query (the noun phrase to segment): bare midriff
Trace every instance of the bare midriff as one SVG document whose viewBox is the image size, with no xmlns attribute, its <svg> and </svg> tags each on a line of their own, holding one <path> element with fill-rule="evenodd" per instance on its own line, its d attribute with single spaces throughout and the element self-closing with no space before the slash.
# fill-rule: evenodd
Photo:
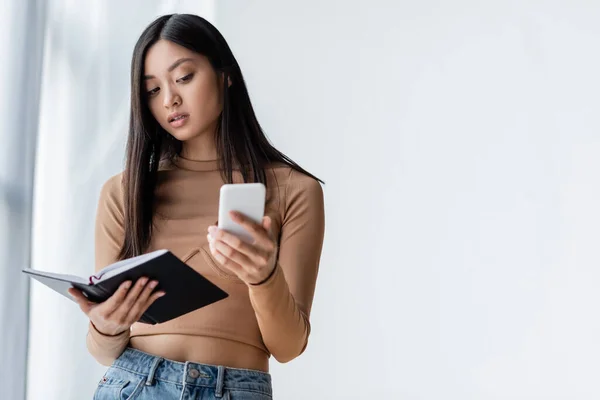
<svg viewBox="0 0 600 400">
<path fill-rule="evenodd" d="M 269 356 L 263 351 L 253 346 L 239 342 L 221 338 L 175 334 L 159 334 L 161 335 L 138 336 L 130 338 L 130 346 L 135 349 L 167 359 L 182 362 L 188 361 L 197 363 L 213 365 L 222 365 L 234 368 L 247 369 L 269 372 L 268 364 Z"/>
</svg>

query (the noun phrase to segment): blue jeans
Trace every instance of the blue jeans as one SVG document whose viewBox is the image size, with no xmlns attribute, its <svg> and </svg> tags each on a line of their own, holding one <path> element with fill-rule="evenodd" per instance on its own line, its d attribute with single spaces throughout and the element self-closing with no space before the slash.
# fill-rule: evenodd
<svg viewBox="0 0 600 400">
<path fill-rule="evenodd" d="M 183 363 L 169 360 L 154 356 L 128 347 L 107 371 L 101 380 L 94 395 L 94 400 L 149 400 L 168 399 L 189 400 L 193 399 L 204 400 L 263 400 L 272 399 L 271 375 L 267 373 L 253 370 L 239 369 L 187 362 Z"/>
</svg>

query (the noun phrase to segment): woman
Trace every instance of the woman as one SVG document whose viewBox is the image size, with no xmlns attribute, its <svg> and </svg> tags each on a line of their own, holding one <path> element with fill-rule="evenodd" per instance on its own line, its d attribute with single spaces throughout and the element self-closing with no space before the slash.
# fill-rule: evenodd
<svg viewBox="0 0 600 400">
<path fill-rule="evenodd" d="M 110 367 L 100 382 L 95 399 L 210 399 L 214 398 L 253 399 L 272 398 L 272 392 L 268 364 L 271 354 L 280 362 L 288 362 L 304 352 L 310 331 L 309 321 L 324 233 L 323 193 L 318 180 L 269 144 L 255 116 L 240 69 L 227 43 L 214 26 L 198 16 L 174 14 L 160 17 L 147 27 L 135 46 L 131 69 L 131 107 L 125 171 L 109 179 L 102 187 L 96 219 L 96 271 L 118 260 L 165 247 L 228 293 L 228 298 L 163 324 L 149 325 L 136 322 L 149 305 L 165 293 L 155 290 L 158 283 L 144 278 L 126 283 L 108 300 L 99 304 L 91 303 L 75 288 L 70 291 L 90 320 L 87 345 L 90 352 L 100 363 Z M 267 186 L 265 217 L 260 225 L 240 215 L 231 216 L 253 234 L 254 242 L 247 243 L 216 227 L 220 186 L 225 183 L 262 182 Z"/>
</svg>

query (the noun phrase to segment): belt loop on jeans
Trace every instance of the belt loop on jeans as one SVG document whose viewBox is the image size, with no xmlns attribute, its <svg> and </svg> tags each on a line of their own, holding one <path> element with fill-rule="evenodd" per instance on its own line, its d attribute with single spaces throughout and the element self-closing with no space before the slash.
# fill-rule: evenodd
<svg viewBox="0 0 600 400">
<path fill-rule="evenodd" d="M 163 360 L 163 358 L 161 357 L 156 357 L 153 362 L 148 375 L 147 379 L 145 383 L 146 386 L 150 386 L 153 384 L 155 373 L 159 365 Z"/>
<path fill-rule="evenodd" d="M 225 368 L 225 367 L 221 365 L 219 366 L 218 367 L 218 373 L 216 386 L 215 391 L 215 397 L 220 399 L 223 395 Z"/>
</svg>

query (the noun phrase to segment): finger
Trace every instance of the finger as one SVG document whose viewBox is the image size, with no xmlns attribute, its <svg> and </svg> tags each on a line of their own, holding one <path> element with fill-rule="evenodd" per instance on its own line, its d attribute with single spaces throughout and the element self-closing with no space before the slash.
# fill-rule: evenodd
<svg viewBox="0 0 600 400">
<path fill-rule="evenodd" d="M 107 316 L 114 312 L 121 304 L 126 296 L 132 284 L 132 281 L 126 281 L 121 284 L 117 290 L 109 299 L 102 303 L 101 308 L 102 306 L 102 311 L 103 315 Z"/>
<path fill-rule="evenodd" d="M 135 303 L 140 294 L 148 282 L 148 278 L 143 277 L 138 279 L 136 283 L 129 291 L 126 297 L 121 304 L 110 316 L 110 317 L 124 322 L 129 312 Z"/>
<path fill-rule="evenodd" d="M 90 312 L 92 308 L 96 303 L 91 302 L 80 290 L 73 288 L 69 288 L 68 291 L 69 293 L 74 299 L 77 303 L 81 309 L 86 315 Z"/>
<path fill-rule="evenodd" d="M 244 272 L 244 270 L 242 266 L 231 260 L 226 257 L 216 249 L 214 245 L 211 244 L 210 247 L 211 253 L 216 260 L 223 266 L 238 276 Z"/>
<path fill-rule="evenodd" d="M 268 260 L 268 251 L 262 248 L 258 245 L 252 245 L 246 242 L 235 235 L 221 230 L 221 233 L 216 233 L 216 239 L 211 239 L 209 236 L 209 241 L 216 243 L 217 241 L 221 241 L 250 259 L 254 262 L 261 262 L 262 259 L 267 258 Z M 244 261 L 233 260 L 243 265 Z M 229 254 L 221 251 L 224 255 L 229 256 Z"/>
<path fill-rule="evenodd" d="M 268 236 L 273 244 L 275 237 L 275 235 L 272 228 L 273 226 L 273 221 L 271 217 L 267 216 L 266 216 L 264 217 L 263 218 L 263 224 L 262 222 L 263 227 L 267 232 Z"/>
<path fill-rule="evenodd" d="M 160 298 L 167 294 L 163 291 L 157 291 L 150 296 L 143 305 L 141 312 L 136 316 L 135 320 L 137 321 L 146 310 L 159 298 Z"/>
<path fill-rule="evenodd" d="M 232 211 L 231 213 L 231 217 L 233 221 L 243 227 L 253 238 L 257 244 L 263 246 L 267 245 L 270 241 L 269 235 L 267 231 L 265 230 L 261 224 L 258 224 L 251 220 L 245 215 L 238 212 Z"/>
<path fill-rule="evenodd" d="M 145 306 L 154 289 L 155 289 L 158 284 L 157 280 L 153 280 L 146 285 L 134 304 L 129 311 L 126 317 L 127 321 L 133 320 L 135 322 L 140 317 L 136 317 L 144 313 L 145 311 Z"/>
<path fill-rule="evenodd" d="M 216 245 L 218 241 L 232 248 L 245 257 L 236 257 L 230 256 L 230 249 L 223 247 L 217 247 L 218 250 L 224 255 L 241 265 L 245 265 L 250 262 L 259 266 L 266 265 L 270 258 L 271 254 L 270 249 L 263 249 L 256 245 L 252 245 L 248 244 L 234 235 L 229 234 L 225 234 L 221 240 L 215 240 L 212 242 Z"/>
<path fill-rule="evenodd" d="M 263 228 L 269 233 L 270 236 L 272 233 L 272 220 L 269 216 L 265 216 L 266 217 L 263 217 L 262 224 Z"/>
<path fill-rule="evenodd" d="M 158 298 L 163 297 L 166 293 L 163 291 L 157 291 L 151 295 L 148 299 L 146 299 L 144 303 L 142 303 L 140 307 L 136 307 L 138 312 L 135 314 L 128 315 L 128 324 L 133 325 L 133 323 L 138 322 L 142 316 L 147 310 Z"/>
<path fill-rule="evenodd" d="M 226 243 L 220 240 L 216 240 L 213 244 L 214 247 L 217 251 L 228 259 L 240 265 L 244 266 L 253 265 L 254 263 L 248 256 L 242 253 Z"/>
</svg>

